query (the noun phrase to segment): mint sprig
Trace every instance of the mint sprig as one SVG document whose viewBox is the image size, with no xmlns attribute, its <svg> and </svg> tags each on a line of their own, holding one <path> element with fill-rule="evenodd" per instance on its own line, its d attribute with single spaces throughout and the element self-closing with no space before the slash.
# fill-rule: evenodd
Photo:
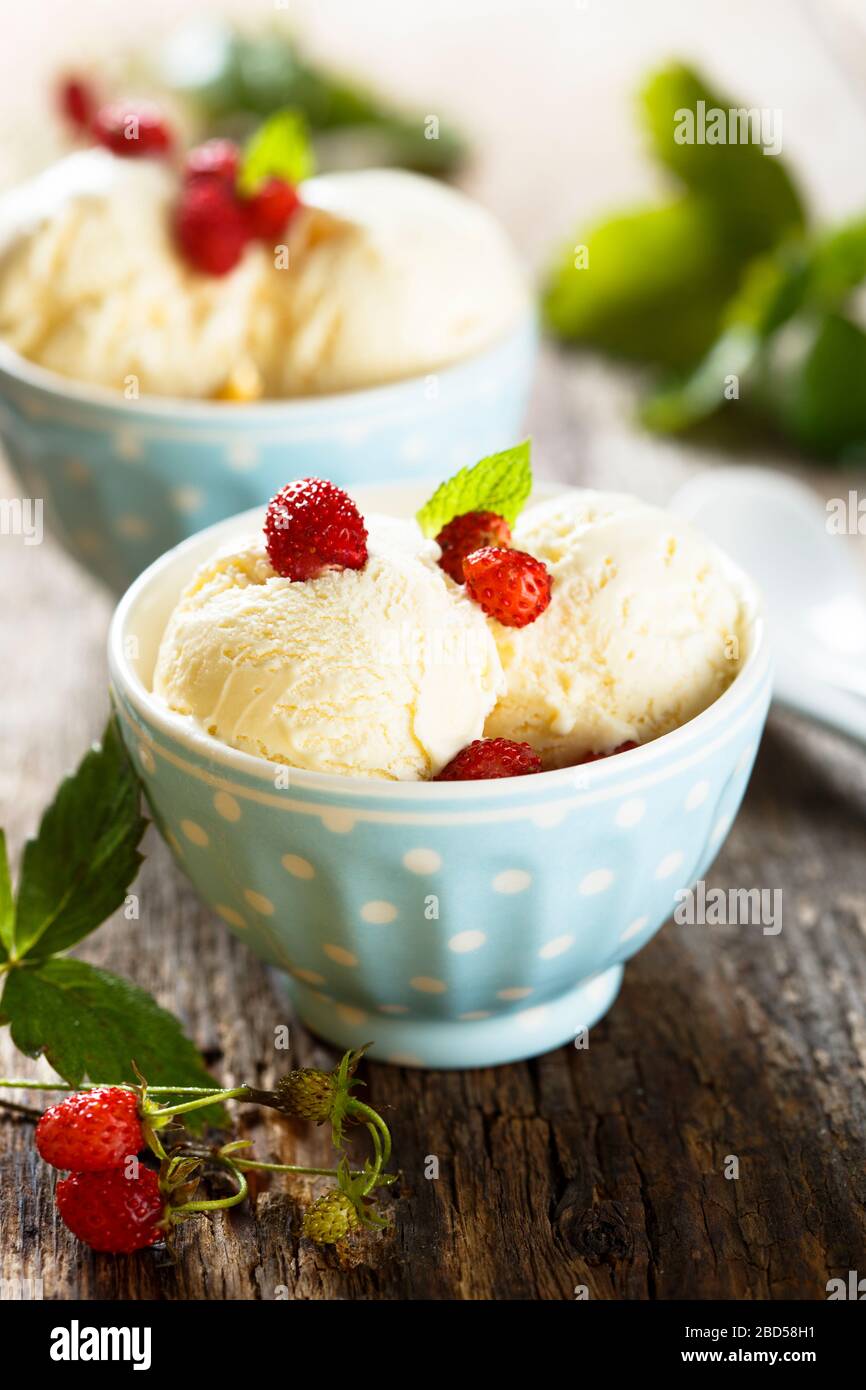
<svg viewBox="0 0 866 1390">
<path fill-rule="evenodd" d="M 239 192 L 245 197 L 252 196 L 269 177 L 276 177 L 294 185 L 310 177 L 314 171 L 314 161 L 307 122 L 302 113 L 294 108 L 283 108 L 269 117 L 250 138 L 244 149 L 237 184 Z"/>
<path fill-rule="evenodd" d="M 148 822 L 141 814 L 138 782 L 122 742 L 116 720 L 110 720 L 100 744 L 88 751 L 75 773 L 64 779 L 35 836 L 24 849 L 17 901 L 13 893 L 3 831 L 0 835 L 0 980 L 5 976 L 0 1007 L 0 1025 L 9 1025 L 14 1044 L 29 1057 L 43 1056 L 69 1084 L 136 1082 L 138 1067 L 153 1084 L 212 1085 L 212 1079 L 192 1043 L 184 1035 L 180 1023 L 140 988 L 113 974 L 59 954 L 89 934 L 122 904 L 143 859 L 138 847 Z M 222 1117 L 216 1109 L 204 1116 L 214 1122 Z"/>
<path fill-rule="evenodd" d="M 530 494 L 532 486 L 532 473 L 530 459 L 530 440 L 482 459 L 472 467 L 464 468 L 440 486 L 415 517 L 424 535 L 435 538 L 445 525 L 455 517 L 473 511 L 490 511 L 502 516 L 511 526 L 515 522 Z"/>
<path fill-rule="evenodd" d="M 140 792 L 115 723 L 108 724 L 101 746 L 90 750 L 74 774 L 62 781 L 52 804 L 44 813 L 37 836 L 28 842 L 24 851 L 10 953 L 19 957 L 29 954 L 48 955 L 66 949 L 95 929 L 123 903 L 126 890 L 135 877 L 143 858 L 137 848 L 147 823 L 140 813 Z"/>
</svg>

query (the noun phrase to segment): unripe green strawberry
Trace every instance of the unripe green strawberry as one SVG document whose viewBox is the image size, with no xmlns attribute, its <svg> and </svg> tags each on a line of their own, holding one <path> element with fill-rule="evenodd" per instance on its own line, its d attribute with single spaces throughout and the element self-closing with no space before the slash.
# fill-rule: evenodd
<svg viewBox="0 0 866 1390">
<path fill-rule="evenodd" d="M 360 1226 L 360 1219 L 354 1205 L 346 1193 L 340 1190 L 334 1190 L 318 1198 L 307 1210 L 303 1219 L 302 1230 L 303 1234 L 318 1244 L 333 1244 L 341 1240 Z"/>
<path fill-rule="evenodd" d="M 275 1088 L 280 1109 L 289 1114 L 303 1118 L 323 1122 L 331 1117 L 336 1089 L 336 1082 L 333 1074 L 310 1068 L 294 1070 L 279 1080 Z"/>
</svg>

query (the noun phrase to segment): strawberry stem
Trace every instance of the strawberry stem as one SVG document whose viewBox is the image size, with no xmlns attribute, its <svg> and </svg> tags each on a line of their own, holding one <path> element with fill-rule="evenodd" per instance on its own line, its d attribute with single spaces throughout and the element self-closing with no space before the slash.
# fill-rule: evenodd
<svg viewBox="0 0 866 1390">
<path fill-rule="evenodd" d="M 239 1158 L 234 1158 L 233 1162 L 238 1167 L 245 1170 L 249 1169 L 253 1170 L 300 1175 L 336 1177 L 339 1171 L 335 1168 L 314 1167 L 271 1163 Z M 396 1180 L 395 1175 L 381 1175 L 380 1180 L 381 1185 L 387 1185 Z M 363 1176 L 363 1170 L 353 1170 L 351 1176 L 355 1178 Z"/>
<path fill-rule="evenodd" d="M 384 1166 L 389 1161 L 391 1154 L 391 1138 L 389 1129 L 380 1115 L 373 1109 L 354 1097 L 351 1097 L 347 1106 L 349 1112 L 364 1118 L 372 1135 L 374 1125 L 383 1137 L 381 1162 Z"/>
<path fill-rule="evenodd" d="M 101 1088 L 108 1084 L 116 1084 L 132 1090 L 139 1090 L 137 1086 L 127 1082 L 116 1083 L 98 1082 L 75 1085 L 56 1081 L 46 1082 L 27 1078 L 15 1079 L 0 1079 L 0 1088 L 51 1091 L 71 1091 L 78 1092 Z M 155 1086 L 149 1085 L 147 1089 L 150 1094 L 189 1095 L 200 1095 L 212 1098 L 223 1093 L 223 1088 L 190 1087 L 169 1085 Z"/>
<path fill-rule="evenodd" d="M 179 1220 L 192 1213 L 205 1212 L 227 1209 L 240 1204 L 245 1200 L 248 1194 L 248 1187 L 247 1180 L 234 1161 L 224 1156 L 219 1156 L 216 1160 L 224 1167 L 229 1170 L 238 1183 L 237 1191 L 226 1198 L 188 1202 L 173 1209 L 171 1215 L 173 1220 Z"/>
<path fill-rule="evenodd" d="M 166 1117 L 184 1114 L 194 1110 L 230 1099 L 248 1099 L 250 1095 L 250 1087 L 244 1086 L 209 1093 L 198 1099 L 163 1108 L 159 1108 L 152 1112 L 152 1116 L 161 1120 Z M 150 1094 L 163 1088 L 147 1087 Z"/>
</svg>

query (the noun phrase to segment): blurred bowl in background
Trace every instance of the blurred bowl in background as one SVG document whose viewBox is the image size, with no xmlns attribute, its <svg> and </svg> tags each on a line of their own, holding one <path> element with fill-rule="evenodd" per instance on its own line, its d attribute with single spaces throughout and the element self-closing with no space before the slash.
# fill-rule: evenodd
<svg viewBox="0 0 866 1390">
<path fill-rule="evenodd" d="M 332 395 L 242 405 L 155 397 L 127 400 L 108 390 L 81 385 L 35 365 L 0 344 L 0 436 L 25 497 L 44 499 L 46 524 L 83 567 L 119 593 L 160 554 L 209 525 L 268 500 L 285 483 L 299 476 L 323 476 L 350 489 L 371 482 L 445 476 L 519 439 L 537 352 L 537 326 L 531 310 L 507 336 L 470 358 L 439 371 L 374 388 Z"/>
</svg>

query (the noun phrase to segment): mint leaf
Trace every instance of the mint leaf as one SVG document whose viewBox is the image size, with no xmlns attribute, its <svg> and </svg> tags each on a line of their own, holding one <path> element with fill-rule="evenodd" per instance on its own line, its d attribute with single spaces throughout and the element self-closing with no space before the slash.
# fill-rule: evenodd
<svg viewBox="0 0 866 1390">
<path fill-rule="evenodd" d="M 5 832 L 0 829 L 0 959 L 6 959 L 13 943 L 15 914 L 5 836 Z"/>
<path fill-rule="evenodd" d="M 433 537 L 454 517 L 472 511 L 492 511 L 502 516 L 513 526 L 531 491 L 532 477 L 530 458 L 530 441 L 526 441 L 481 460 L 470 468 L 464 468 L 440 486 L 418 513 L 416 518 L 424 536 Z"/>
<path fill-rule="evenodd" d="M 9 1023 L 13 1042 L 25 1054 L 34 1058 L 43 1055 L 64 1080 L 77 1087 L 86 1079 L 101 1083 L 136 1082 L 132 1061 L 152 1085 L 208 1086 L 214 1084 L 194 1046 L 185 1036 L 177 1019 L 158 1005 L 149 994 L 119 977 L 75 959 L 57 958 L 20 966 L 9 973 L 0 1005 L 0 1023 Z M 220 1123 L 220 1107 L 208 1107 L 190 1114 L 190 1121 L 199 1116 L 212 1123 Z"/>
<path fill-rule="evenodd" d="M 123 903 L 126 889 L 135 877 L 143 857 L 136 850 L 147 823 L 140 813 L 140 790 L 114 719 L 107 726 L 101 744 L 88 752 L 75 773 L 65 779 L 43 817 L 37 837 L 26 845 L 23 857 L 14 935 L 9 952 L 19 958 L 37 949 L 40 957 L 65 949 L 92 931 Z"/>
<path fill-rule="evenodd" d="M 268 118 L 250 139 L 245 147 L 238 179 L 238 189 L 243 196 L 251 196 L 270 177 L 276 177 L 294 185 L 310 177 L 315 169 L 307 124 L 303 115 L 295 109 L 285 107 Z"/>
</svg>

